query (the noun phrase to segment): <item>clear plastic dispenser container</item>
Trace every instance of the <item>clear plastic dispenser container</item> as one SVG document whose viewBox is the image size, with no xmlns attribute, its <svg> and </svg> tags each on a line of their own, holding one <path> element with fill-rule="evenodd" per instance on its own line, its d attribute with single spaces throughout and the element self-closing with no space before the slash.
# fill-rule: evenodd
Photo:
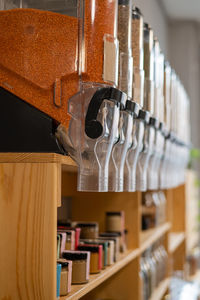
<svg viewBox="0 0 200 300">
<path fill-rule="evenodd" d="M 112 159 L 110 162 L 109 190 L 118 192 L 122 192 L 124 189 L 124 179 L 126 171 L 125 165 L 127 153 L 133 144 L 134 133 L 134 121 L 138 114 L 139 110 L 139 105 L 132 101 L 133 68 L 133 61 L 131 45 L 132 9 L 132 0 L 118 0 L 118 29 L 119 51 L 119 89 L 124 92 L 127 96 L 127 100 L 125 108 L 121 110 L 120 114 L 119 129 L 119 138 L 118 142 L 114 145 L 112 153 Z"/>
<path fill-rule="evenodd" d="M 124 109 L 127 96 L 117 89 L 118 83 L 118 59 L 119 53 L 117 35 L 117 22 L 118 2 L 114 0 L 102 0 L 52 1 L 48 0 L 40 1 L 24 0 L 16 1 L 1 1 L 2 7 L 0 22 L 0 37 L 2 42 L 0 48 L 1 65 L 0 70 L 0 86 L 14 94 L 43 112 L 53 120 L 52 131 L 52 136 L 60 146 L 64 153 L 68 153 L 78 164 L 78 191 L 108 191 L 108 178 L 109 162 L 113 146 L 118 139 L 118 129 L 120 114 L 120 108 Z"/>
<path fill-rule="evenodd" d="M 166 60 L 164 68 L 164 115 L 165 133 L 164 148 L 163 153 L 163 157 L 160 164 L 159 177 L 159 185 L 161 189 L 165 188 L 166 186 L 166 181 L 168 176 L 167 169 L 168 166 L 170 162 L 170 147 L 171 143 L 170 139 L 171 119 L 171 97 L 170 93 L 171 89 L 171 68 L 168 62 Z"/>
<path fill-rule="evenodd" d="M 142 151 L 140 152 L 137 164 L 136 183 L 137 190 L 144 191 L 147 189 L 147 173 L 149 162 L 150 156 L 152 155 L 155 132 L 155 125 L 151 121 L 154 110 L 154 60 L 153 37 L 153 32 L 151 28 L 150 28 L 148 24 L 144 24 L 144 70 L 145 74 L 144 89 L 144 101 L 143 110 L 140 111 L 139 115 L 143 119 L 145 124 Z"/>
<path fill-rule="evenodd" d="M 189 115 L 190 109 L 188 97 L 183 86 L 178 78 L 176 76 L 176 97 L 174 101 L 176 106 L 174 114 L 172 112 L 172 118 L 174 138 L 172 145 L 172 151 L 171 158 L 172 156 L 171 168 L 171 172 L 173 180 L 170 185 L 176 186 L 185 183 L 185 170 L 189 161 L 190 137 L 190 119 Z"/>
<path fill-rule="evenodd" d="M 164 56 L 161 52 L 158 40 L 155 37 L 154 42 L 154 81 L 155 85 L 154 94 L 154 112 L 153 117 L 151 121 L 157 122 L 157 126 L 155 126 L 155 133 L 153 151 L 149 161 L 148 176 L 148 189 L 153 190 L 158 189 L 159 183 L 159 169 L 163 153 L 164 145 L 164 138 L 165 140 L 164 133 L 164 93 Z"/>
<path fill-rule="evenodd" d="M 108 191 L 109 166 L 113 145 L 119 140 L 119 131 L 120 109 L 124 110 L 127 97 L 127 95 L 116 88 L 118 84 L 118 67 L 119 45 L 117 37 L 117 19 L 118 3 L 114 0 L 87 0 L 85 1 L 79 1 L 80 20 L 79 43 L 79 63 L 80 85 L 80 92 L 70 99 L 68 108 L 71 116 L 71 120 L 66 140 L 61 127 L 60 133 L 60 137 L 69 153 L 76 161 L 79 167 L 78 182 L 78 191 Z"/>
<path fill-rule="evenodd" d="M 134 64 L 133 81 L 133 89 L 132 87 L 133 95 L 133 100 L 139 105 L 140 111 L 143 107 L 144 97 L 144 71 L 143 66 L 144 62 L 143 39 L 143 18 L 141 13 L 138 8 L 134 7 L 132 11 L 132 51 Z M 125 190 L 132 192 L 136 190 L 136 170 L 139 154 L 142 150 L 143 146 L 144 126 L 145 121 L 145 117 L 148 118 L 141 110 L 137 117 L 134 121 L 133 128 L 132 141 L 132 145 L 129 150 L 126 157 L 125 176 Z"/>
<path fill-rule="evenodd" d="M 188 98 L 184 88 L 176 74 L 174 70 L 171 70 L 170 87 L 170 93 L 171 115 L 170 130 L 169 134 L 167 138 L 167 150 L 164 151 L 167 152 L 167 157 L 165 157 L 166 161 L 165 166 L 165 175 L 162 177 L 161 175 L 161 186 L 164 188 L 172 188 L 184 183 L 185 179 L 185 170 L 189 161 L 190 143 L 190 106 Z"/>
</svg>

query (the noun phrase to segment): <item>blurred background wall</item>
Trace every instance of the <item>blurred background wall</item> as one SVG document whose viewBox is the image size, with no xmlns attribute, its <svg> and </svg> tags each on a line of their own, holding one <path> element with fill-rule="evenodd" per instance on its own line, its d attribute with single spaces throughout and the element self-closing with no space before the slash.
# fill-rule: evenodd
<svg viewBox="0 0 200 300">
<path fill-rule="evenodd" d="M 191 124 L 192 128 L 191 137 L 193 146 L 200 149 L 200 0 L 133 0 L 136 6 L 140 8 L 144 16 L 144 21 L 150 23 L 155 33 L 159 39 L 162 50 L 179 77 L 183 83 L 191 101 Z M 200 174 L 200 163 L 196 163 L 196 167 Z"/>
</svg>

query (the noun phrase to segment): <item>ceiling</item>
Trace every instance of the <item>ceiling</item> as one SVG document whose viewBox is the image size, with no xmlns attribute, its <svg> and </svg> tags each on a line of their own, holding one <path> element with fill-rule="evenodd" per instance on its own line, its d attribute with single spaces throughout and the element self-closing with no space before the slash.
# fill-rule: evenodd
<svg viewBox="0 0 200 300">
<path fill-rule="evenodd" d="M 167 15 L 170 19 L 189 20 L 200 21 L 200 0 L 158 0 L 162 5 Z"/>
</svg>

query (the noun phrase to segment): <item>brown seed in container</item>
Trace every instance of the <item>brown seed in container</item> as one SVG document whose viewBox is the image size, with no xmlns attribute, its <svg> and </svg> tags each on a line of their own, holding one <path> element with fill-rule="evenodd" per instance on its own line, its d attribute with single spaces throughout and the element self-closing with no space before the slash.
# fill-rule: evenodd
<svg viewBox="0 0 200 300">
<path fill-rule="evenodd" d="M 143 107 L 144 101 L 144 80 L 143 63 L 144 59 L 143 40 L 143 18 L 141 13 L 139 9 L 135 7 L 132 13 L 132 51 L 134 63 L 133 87 L 133 97 L 134 101 L 138 103 L 141 107 Z"/>
<path fill-rule="evenodd" d="M 153 72 L 153 33 L 152 29 L 147 25 L 149 24 L 145 24 L 144 29 L 144 64 L 145 78 L 152 80 L 154 79 Z"/>
<path fill-rule="evenodd" d="M 119 51 L 119 88 L 124 92 L 130 97 L 132 96 L 132 77 L 130 72 L 131 72 L 133 66 L 132 65 L 131 52 L 132 54 L 131 47 L 131 2 L 133 1 L 125 1 L 120 2 L 119 0 L 118 13 L 118 29 Z"/>
<path fill-rule="evenodd" d="M 70 117 L 67 113 L 67 100 L 73 95 L 78 92 L 79 86 L 79 79 L 77 71 L 78 20 L 77 18 L 46 11 L 31 9 L 13 9 L 0 12 L 0 85 L 14 94 L 37 108 L 53 118 L 67 127 L 69 123 Z M 54 95 L 58 96 L 54 100 Z"/>
<path fill-rule="evenodd" d="M 105 83 L 103 79 L 104 50 L 104 36 L 107 34 L 113 37 L 116 37 L 116 29 L 117 15 L 116 11 L 117 7 L 117 0 L 85 0 L 85 5 L 84 28 L 84 45 L 83 52 L 84 54 L 82 68 L 82 77 L 83 81 Z"/>
<path fill-rule="evenodd" d="M 134 68 L 141 69 L 142 71 L 143 67 L 143 19 L 142 14 L 136 11 L 133 11 L 132 20 L 132 53 L 134 60 Z"/>
</svg>

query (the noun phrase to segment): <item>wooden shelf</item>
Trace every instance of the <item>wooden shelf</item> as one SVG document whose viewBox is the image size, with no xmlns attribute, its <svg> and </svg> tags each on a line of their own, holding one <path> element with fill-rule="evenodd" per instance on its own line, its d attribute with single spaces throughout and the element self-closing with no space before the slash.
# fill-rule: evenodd
<svg viewBox="0 0 200 300">
<path fill-rule="evenodd" d="M 139 248 L 135 250 L 125 252 L 127 253 L 122 254 L 120 259 L 118 262 L 102 271 L 101 272 L 100 274 L 90 275 L 90 279 L 88 283 L 87 284 L 79 285 L 72 285 L 72 289 L 70 293 L 66 296 L 60 297 L 60 300 L 65 300 L 65 299 L 69 300 L 73 300 L 80 299 L 80 298 L 88 293 L 98 286 L 113 275 L 120 270 L 129 263 L 140 254 Z"/>
<path fill-rule="evenodd" d="M 168 231 L 169 231 L 170 227 L 171 227 L 170 223 L 167 222 L 162 225 L 156 228 L 150 229 L 143 232 L 141 232 L 140 237 L 141 245 L 140 249 L 142 253 L 144 251 L 149 247 L 161 237 Z"/>
<path fill-rule="evenodd" d="M 162 242 L 169 256 L 168 269 L 183 270 L 185 264 L 186 250 L 186 243 L 189 236 L 190 240 L 189 245 L 194 245 L 197 240 L 195 233 L 191 238 L 190 231 L 185 230 L 186 211 L 185 206 L 185 186 L 180 187 L 166 191 L 167 222 L 156 228 L 141 232 L 141 210 L 142 192 L 130 193 L 83 193 L 77 192 L 77 165 L 70 157 L 52 153 L 0 153 L 0 160 L 0 192 L 2 200 L 0 204 L 0 223 L 2 243 L 0 267 L 3 275 L 1 279 L 0 299 L 12 299 L 19 300 L 40 298 L 44 299 L 55 300 L 56 290 L 56 270 L 55 266 L 56 256 L 57 206 L 61 205 L 61 198 L 69 197 L 72 220 L 80 220 L 88 222 L 98 221 L 100 233 L 105 231 L 105 212 L 116 210 L 125 212 L 125 227 L 128 233 L 128 251 L 121 256 L 118 262 L 104 270 L 99 274 L 91 275 L 88 283 L 83 285 L 74 285 L 70 294 L 60 298 L 61 300 L 92 299 L 122 298 L 140 300 L 140 258 L 143 252 L 163 236 Z M 154 292 L 150 300 L 161 300 L 169 285 L 169 279 L 164 279 Z M 200 271 L 192 279 L 200 280 Z M 16 286 L 20 288 L 20 293 L 16 290 Z M 10 248 L 10 240 L 14 241 Z M 171 266 L 171 258 L 173 258 L 173 265 Z"/>
<path fill-rule="evenodd" d="M 142 215 L 153 215 L 157 212 L 156 211 L 155 207 L 149 207 L 143 206 L 142 205 L 141 210 Z"/>
<path fill-rule="evenodd" d="M 200 284 L 200 270 L 199 270 L 195 273 L 196 274 L 192 276 L 191 275 L 189 279 L 193 281 L 194 281 L 194 280 L 199 282 Z"/>
<path fill-rule="evenodd" d="M 169 286 L 170 280 L 169 278 L 165 278 L 167 279 L 163 280 L 155 290 L 150 298 L 150 300 L 161 300 L 165 294 Z"/>
<path fill-rule="evenodd" d="M 176 232 L 171 232 L 169 235 L 169 253 L 173 253 L 185 239 L 185 234 L 184 232 L 180 232 L 174 233 Z"/>
<path fill-rule="evenodd" d="M 198 243 L 199 239 L 199 235 L 198 231 L 194 231 L 194 232 L 189 233 L 191 234 L 186 234 L 187 246 L 187 252 L 190 252 Z"/>
<path fill-rule="evenodd" d="M 64 164 L 70 166 L 76 166 L 75 162 L 68 156 L 63 155 L 54 153 L 11 153 L 7 152 L 9 153 L 0 153 L 0 163 L 59 163 Z"/>
</svg>

